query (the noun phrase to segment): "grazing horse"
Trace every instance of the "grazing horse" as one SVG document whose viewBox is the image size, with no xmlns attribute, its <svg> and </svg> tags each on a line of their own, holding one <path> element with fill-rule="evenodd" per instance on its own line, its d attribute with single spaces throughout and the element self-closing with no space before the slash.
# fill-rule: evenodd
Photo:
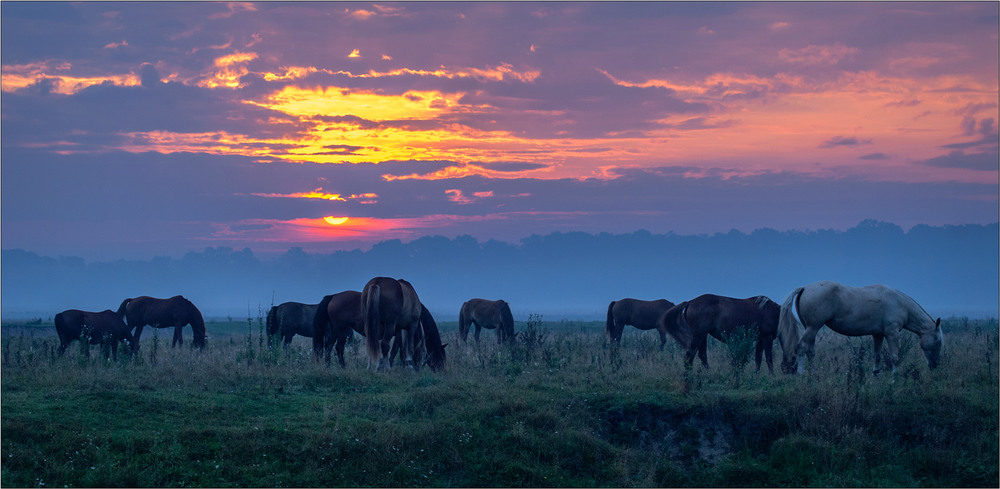
<svg viewBox="0 0 1000 489">
<path fill-rule="evenodd" d="M 464 302 L 460 309 L 459 322 L 459 337 L 462 342 L 466 342 L 471 325 L 475 325 L 475 339 L 478 344 L 482 328 L 496 329 L 499 343 L 515 339 L 514 322 L 508 303 L 502 300 L 493 301 L 477 298 Z"/>
<path fill-rule="evenodd" d="M 324 297 L 318 306 L 313 323 L 313 329 L 316 334 L 313 338 L 314 352 L 317 358 L 325 351 L 326 362 L 330 362 L 330 351 L 335 348 L 341 367 L 345 367 L 344 348 L 347 340 L 353 332 L 365 335 L 361 306 L 361 293 L 356 291 L 345 291 L 340 293 Z M 425 306 L 421 305 L 420 322 L 421 326 L 413 334 L 415 365 L 428 365 L 434 372 L 444 368 L 446 358 L 441 340 L 436 323 Z M 400 333 L 394 337 L 390 353 L 390 365 L 400 348 L 402 338 Z M 419 361 L 423 356 L 423 364 Z"/>
<path fill-rule="evenodd" d="M 92 312 L 70 309 L 57 314 L 54 319 L 55 325 L 60 341 L 58 355 L 63 355 L 70 342 L 78 339 L 89 344 L 101 344 L 110 343 L 113 358 L 117 360 L 118 343 L 124 341 L 128 341 L 134 352 L 137 347 L 137 343 L 131 334 L 129 329 L 118 314 L 110 310 L 99 312 Z M 89 347 L 86 351 L 89 357 Z"/>
<path fill-rule="evenodd" d="M 671 302 L 664 299 L 649 301 L 627 298 L 616 301 L 612 301 L 608 307 L 606 330 L 612 342 L 620 342 L 625 325 L 631 325 L 641 330 L 657 329 L 658 322 L 662 315 L 675 305 Z M 666 333 L 659 329 L 660 341 L 660 349 L 663 350 L 666 342 Z"/>
<path fill-rule="evenodd" d="M 377 362 L 376 371 L 387 370 L 391 368 L 388 361 L 391 340 L 398 334 L 400 335 L 403 363 L 411 369 L 415 368 L 413 356 L 414 351 L 413 334 L 419 326 L 422 306 L 413 287 L 407 282 L 386 277 L 377 277 L 370 280 L 363 289 L 361 299 L 362 317 L 364 321 L 364 332 L 369 360 Z"/>
<path fill-rule="evenodd" d="M 779 329 L 784 354 L 782 368 L 787 373 L 803 370 L 804 357 L 812 359 L 814 355 L 814 345 L 817 331 L 825 325 L 835 332 L 848 336 L 872 336 L 874 344 L 874 374 L 880 371 L 881 347 L 884 340 L 888 340 L 889 351 L 887 361 L 894 373 L 899 360 L 898 351 L 900 334 L 903 328 L 919 335 L 921 347 L 927 360 L 929 368 L 934 369 L 940 362 L 943 338 L 939 317 L 936 321 L 912 298 L 900 291 L 881 285 L 871 285 L 864 287 L 853 287 L 830 281 L 821 281 L 793 289 L 781 306 Z M 800 339 L 799 326 L 805 329 Z"/>
<path fill-rule="evenodd" d="M 275 335 L 280 335 L 283 339 L 283 343 L 286 348 L 296 334 L 309 338 L 313 337 L 314 326 L 313 324 L 319 304 L 306 304 L 294 302 L 286 302 L 276 306 L 272 306 L 269 310 L 266 321 L 267 334 L 270 342 Z"/>
<path fill-rule="evenodd" d="M 685 360 L 686 365 L 692 365 L 696 352 L 705 368 L 708 368 L 707 355 L 707 338 L 709 334 L 724 343 L 736 329 L 755 329 L 757 336 L 755 356 L 756 368 L 759 373 L 763 354 L 765 354 L 769 371 L 773 374 L 772 346 L 777 334 L 780 306 L 765 296 L 760 296 L 744 299 L 739 299 L 709 294 L 704 294 L 690 301 L 685 301 L 668 310 L 660 319 L 658 328 L 661 333 L 667 332 L 686 349 Z"/>
<path fill-rule="evenodd" d="M 118 310 L 118 315 L 125 320 L 130 329 L 135 328 L 135 341 L 138 346 L 143 328 L 147 325 L 157 328 L 175 328 L 173 346 L 183 343 L 182 330 L 183 326 L 190 324 L 194 335 L 193 347 L 205 347 L 206 332 L 203 316 L 194 304 L 182 296 L 178 295 L 167 299 L 161 299 L 145 296 L 124 299 Z"/>
</svg>

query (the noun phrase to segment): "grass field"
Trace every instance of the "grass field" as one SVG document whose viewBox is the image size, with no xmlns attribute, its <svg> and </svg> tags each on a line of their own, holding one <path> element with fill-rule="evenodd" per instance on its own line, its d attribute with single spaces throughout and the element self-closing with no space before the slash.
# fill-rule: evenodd
<svg viewBox="0 0 1000 489">
<path fill-rule="evenodd" d="M 816 362 L 805 376 L 756 374 L 743 349 L 710 340 L 709 369 L 682 367 L 682 353 L 672 341 L 660 352 L 655 333 L 627 329 L 621 346 L 607 346 L 601 323 L 545 322 L 538 318 L 517 324 L 519 344 L 498 348 L 493 331 L 484 331 L 482 345 L 458 345 L 455 323 L 441 323 L 449 358 L 446 372 L 370 372 L 360 343 L 348 347 L 348 368 L 313 363 L 305 339 L 297 338 L 290 349 L 268 348 L 258 318 L 208 323 L 209 343 L 204 351 L 170 347 L 171 331 L 145 329 L 140 355 L 108 362 L 94 346 L 88 359 L 75 342 L 61 359 L 51 324 L 2 326 L 2 486 L 125 486 L 869 486 L 998 487 L 998 322 L 946 319 L 943 365 L 929 372 L 915 336 L 904 332 L 899 373 L 871 376 L 872 350 L 870 338 L 846 338 L 826 331 L 818 338 Z"/>
</svg>

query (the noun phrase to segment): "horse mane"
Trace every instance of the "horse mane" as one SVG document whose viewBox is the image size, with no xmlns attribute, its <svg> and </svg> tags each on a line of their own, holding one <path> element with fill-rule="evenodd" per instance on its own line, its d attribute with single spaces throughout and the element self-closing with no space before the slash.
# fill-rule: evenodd
<svg viewBox="0 0 1000 489">
<path fill-rule="evenodd" d="M 193 346 L 204 347 L 207 336 L 204 319 L 199 309 L 190 301 L 181 297 L 190 308 L 189 312 L 191 313 L 190 323 L 192 328 L 193 336 Z"/>
<path fill-rule="evenodd" d="M 513 333 L 514 320 L 508 303 L 502 300 L 499 300 L 500 306 L 500 313 L 503 327 L 507 329 L 508 325 L 510 329 L 509 333 Z"/>
</svg>

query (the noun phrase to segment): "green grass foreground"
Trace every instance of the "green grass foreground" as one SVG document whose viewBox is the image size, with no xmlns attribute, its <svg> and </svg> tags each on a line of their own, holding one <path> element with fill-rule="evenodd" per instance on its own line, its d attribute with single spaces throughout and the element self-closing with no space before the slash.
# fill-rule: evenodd
<svg viewBox="0 0 1000 489">
<path fill-rule="evenodd" d="M 86 359 L 76 343 L 59 359 L 51 325 L 15 328 L 5 324 L 2 345 L 2 432 L 0 473 L 3 487 L 122 486 L 300 487 L 319 486 L 867 486 L 998 487 L 998 329 L 996 321 L 948 320 L 942 367 L 929 372 L 915 336 L 905 332 L 900 371 L 872 376 L 871 338 L 846 338 L 826 331 L 818 337 L 816 362 L 808 375 L 756 374 L 742 349 L 710 340 L 709 368 L 683 369 L 682 353 L 671 340 L 661 353 L 655 333 L 628 329 L 620 347 L 606 345 L 602 323 L 540 322 L 535 317 L 514 347 L 497 347 L 494 331 L 484 331 L 482 345 L 458 345 L 454 323 L 442 323 L 448 355 L 447 372 L 370 372 L 360 342 L 348 347 L 348 368 L 314 363 L 306 339 L 297 339 L 289 350 L 268 348 L 257 322 L 208 323 L 211 338 L 205 351 L 170 347 L 171 330 L 145 331 L 139 356 L 106 361 L 95 346 Z"/>
</svg>

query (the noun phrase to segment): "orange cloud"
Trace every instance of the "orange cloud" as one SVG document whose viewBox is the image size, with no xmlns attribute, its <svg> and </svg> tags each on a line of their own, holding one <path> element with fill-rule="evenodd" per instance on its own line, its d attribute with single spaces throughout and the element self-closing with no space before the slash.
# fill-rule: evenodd
<svg viewBox="0 0 1000 489">
<path fill-rule="evenodd" d="M 308 192 L 300 192 L 284 194 L 278 193 L 252 193 L 251 195 L 260 197 L 271 198 L 287 198 L 310 199 L 336 201 L 346 202 L 349 201 L 358 201 L 363 204 L 370 204 L 377 203 L 378 194 L 372 193 L 352 194 L 346 197 L 341 194 L 337 194 L 324 192 L 322 188 L 318 188 Z"/>
<path fill-rule="evenodd" d="M 140 77 L 134 73 L 88 77 L 71 75 L 72 65 L 67 62 L 50 61 L 46 62 L 24 64 L 4 65 L 0 68 L 0 89 L 5 92 L 11 92 L 28 87 L 44 80 L 49 82 L 54 93 L 69 95 L 76 93 L 88 87 L 105 83 L 110 83 L 120 86 L 135 86 L 140 85 Z"/>
<path fill-rule="evenodd" d="M 242 87 L 241 79 L 251 72 L 245 65 L 259 56 L 255 53 L 250 52 L 246 53 L 237 52 L 232 54 L 220 57 L 215 59 L 214 63 L 217 69 L 212 78 L 200 81 L 197 85 L 209 88 L 238 88 Z"/>
</svg>

